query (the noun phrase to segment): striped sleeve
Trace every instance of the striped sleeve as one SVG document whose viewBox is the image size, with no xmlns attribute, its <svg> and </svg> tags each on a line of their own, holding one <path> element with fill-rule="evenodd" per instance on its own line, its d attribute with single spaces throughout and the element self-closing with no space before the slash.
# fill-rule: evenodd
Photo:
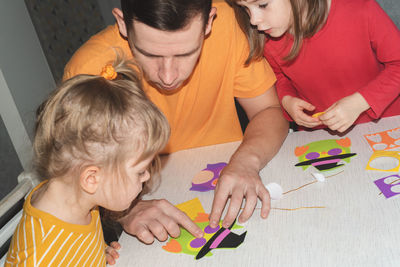
<svg viewBox="0 0 400 267">
<path fill-rule="evenodd" d="M 48 223 L 41 219 L 30 216 L 24 213 L 22 218 L 15 231 L 7 256 L 5 266 L 102 266 L 106 266 L 105 253 L 105 244 L 100 219 L 97 212 L 93 215 L 97 216 L 93 225 L 93 229 L 83 231 L 79 231 L 79 226 L 74 226 L 72 230 L 64 225 L 59 225 Z"/>
</svg>

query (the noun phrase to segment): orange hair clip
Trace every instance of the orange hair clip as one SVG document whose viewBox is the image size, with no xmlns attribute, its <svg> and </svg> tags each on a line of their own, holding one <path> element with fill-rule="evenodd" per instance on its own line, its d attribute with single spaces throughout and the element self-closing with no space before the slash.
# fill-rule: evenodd
<svg viewBox="0 0 400 267">
<path fill-rule="evenodd" d="M 114 80 L 117 76 L 118 75 L 114 68 L 111 64 L 107 64 L 102 70 L 100 75 L 106 79 L 109 80 Z"/>
</svg>

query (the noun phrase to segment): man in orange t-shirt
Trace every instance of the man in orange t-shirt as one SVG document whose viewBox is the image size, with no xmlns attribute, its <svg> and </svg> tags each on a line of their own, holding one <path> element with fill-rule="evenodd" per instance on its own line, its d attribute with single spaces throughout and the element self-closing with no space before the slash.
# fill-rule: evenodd
<svg viewBox="0 0 400 267">
<path fill-rule="evenodd" d="M 250 50 L 245 36 L 237 24 L 233 10 L 224 2 L 181 0 L 165 1 L 145 0 L 121 0 L 121 9 L 112 10 L 117 23 L 94 36 L 76 52 L 65 68 L 64 79 L 80 74 L 98 74 L 107 63 L 112 62 L 115 56 L 114 47 L 120 47 L 129 58 L 134 57 L 144 74 L 144 89 L 149 97 L 166 116 L 171 126 L 171 138 L 164 152 L 169 153 L 183 149 L 234 141 L 243 140 L 240 146 L 231 158 L 229 164 L 224 168 L 216 188 L 210 219 L 212 228 L 217 225 L 229 197 L 231 201 L 222 225 L 228 227 L 238 215 L 242 202 L 246 197 L 246 205 L 239 218 L 240 222 L 246 221 L 253 213 L 258 197 L 262 202 L 261 217 L 266 218 L 270 208 L 269 195 L 259 176 L 259 172 L 278 151 L 287 133 L 288 125 L 281 113 L 274 86 L 275 77 L 267 62 L 263 59 L 244 65 Z M 163 241 L 170 235 L 176 237 L 179 233 L 179 224 L 199 238 L 203 233 L 188 217 L 167 201 L 152 200 L 139 202 L 121 222 L 126 231 L 136 236 L 145 243 L 151 243 L 156 238 Z M 235 97 L 245 110 L 250 122 L 243 137 L 237 115 L 234 102 Z"/>
</svg>

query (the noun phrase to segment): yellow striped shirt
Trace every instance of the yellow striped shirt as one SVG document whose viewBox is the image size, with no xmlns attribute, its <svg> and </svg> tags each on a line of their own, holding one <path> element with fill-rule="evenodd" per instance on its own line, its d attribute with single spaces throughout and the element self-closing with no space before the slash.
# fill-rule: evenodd
<svg viewBox="0 0 400 267">
<path fill-rule="evenodd" d="M 65 222 L 48 213 L 42 211 L 35 208 L 30 204 L 32 193 L 46 182 L 42 182 L 28 196 L 24 204 L 22 217 L 14 233 L 4 266 L 91 266 L 106 266 L 105 251 L 105 245 L 98 208 L 91 212 L 92 219 L 89 225 L 78 225 Z"/>
</svg>

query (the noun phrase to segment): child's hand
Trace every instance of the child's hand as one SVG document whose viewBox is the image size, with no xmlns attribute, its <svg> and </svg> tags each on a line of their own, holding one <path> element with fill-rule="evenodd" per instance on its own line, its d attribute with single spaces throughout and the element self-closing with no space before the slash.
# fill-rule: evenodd
<svg viewBox="0 0 400 267">
<path fill-rule="evenodd" d="M 338 101 L 328 108 L 323 115 L 319 116 L 319 118 L 324 125 L 328 126 L 328 128 L 332 130 L 336 130 L 340 132 L 344 132 L 350 127 L 363 111 L 368 110 L 366 109 L 371 108 L 362 95 L 357 92 L 352 95 L 343 98 Z"/>
<path fill-rule="evenodd" d="M 312 111 L 316 108 L 313 105 L 299 98 L 287 95 L 285 96 L 284 96 L 282 100 L 282 104 L 284 108 L 295 122 L 299 125 L 311 128 L 321 125 L 321 121 L 317 118 L 314 118 L 308 115 L 303 111 L 305 110 Z"/>
<path fill-rule="evenodd" d="M 119 257 L 119 253 L 116 251 L 118 250 L 122 247 L 121 246 L 118 242 L 114 241 L 112 242 L 111 242 L 110 246 L 107 246 L 106 251 L 106 258 L 107 264 L 112 265 L 114 265 L 116 261 Z"/>
</svg>

